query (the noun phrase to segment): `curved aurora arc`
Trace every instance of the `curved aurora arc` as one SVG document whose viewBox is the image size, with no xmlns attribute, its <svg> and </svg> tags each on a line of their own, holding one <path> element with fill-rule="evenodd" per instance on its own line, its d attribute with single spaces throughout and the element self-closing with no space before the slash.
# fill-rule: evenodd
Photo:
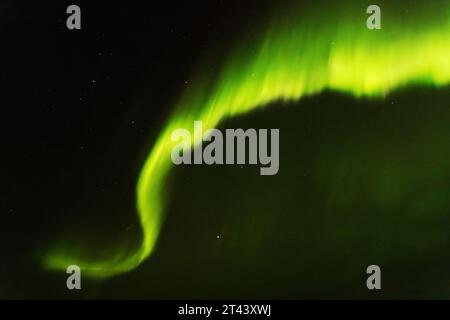
<svg viewBox="0 0 450 320">
<path fill-rule="evenodd" d="M 342 4 L 337 8 L 316 10 L 304 19 L 282 15 L 255 42 L 233 52 L 212 79 L 207 73 L 199 73 L 179 101 L 167 124 L 158 137 L 141 171 L 136 190 L 138 215 L 142 229 L 142 242 L 138 248 L 119 248 L 113 257 L 97 260 L 85 257 L 90 247 L 82 247 L 80 251 L 65 244 L 55 248 L 44 258 L 44 264 L 47 269 L 65 270 L 71 263 L 80 266 L 84 274 L 95 277 L 106 277 L 129 271 L 135 268 L 152 253 L 163 221 L 164 207 L 164 183 L 173 167 L 170 157 L 174 144 L 171 140 L 172 130 L 179 128 L 192 128 L 193 120 L 202 120 L 204 130 L 218 125 L 223 119 L 236 116 L 265 106 L 274 101 L 298 101 L 301 97 L 320 93 L 325 90 L 341 91 L 357 97 L 382 98 L 392 90 L 410 85 L 432 86 L 436 87 L 450 84 L 450 2 L 443 0 L 417 5 L 406 10 L 407 4 L 378 2 L 382 12 L 382 30 L 370 30 L 366 28 L 366 8 L 370 3 L 358 4 Z"/>
</svg>

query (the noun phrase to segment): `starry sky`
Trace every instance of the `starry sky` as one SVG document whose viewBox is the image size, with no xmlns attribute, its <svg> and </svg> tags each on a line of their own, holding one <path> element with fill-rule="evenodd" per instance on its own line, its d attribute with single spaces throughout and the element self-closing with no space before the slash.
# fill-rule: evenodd
<svg viewBox="0 0 450 320">
<path fill-rule="evenodd" d="M 165 221 L 154 255 L 135 270 L 109 279 L 84 279 L 82 292 L 69 292 L 65 287 L 66 273 L 44 270 L 40 264 L 49 247 L 63 235 L 74 242 L 81 237 L 111 250 L 125 242 L 131 247 L 140 243 L 141 231 L 135 212 L 135 187 L 142 165 L 180 94 L 191 85 L 191 75 L 206 51 L 213 50 L 223 56 L 238 34 L 250 37 L 257 32 L 258 21 L 273 10 L 273 1 L 215 1 L 123 5 L 125 4 L 79 2 L 82 12 L 82 31 L 68 31 L 65 25 L 67 1 L 26 4 L 5 0 L 0 6 L 0 30 L 4 49 L 1 54 L 3 157 L 0 248 L 3 256 L 0 266 L 0 298 L 403 298 L 448 298 L 450 233 L 450 173 L 449 89 L 414 87 L 399 90 L 380 100 L 356 99 L 341 93 L 327 91 L 317 96 L 260 111 L 225 121 L 221 127 L 281 128 L 281 165 L 279 175 L 262 180 L 257 167 L 177 167 L 166 186 L 171 193 Z M 367 292 L 365 268 L 370 264 L 381 264 L 383 272 L 383 292 Z"/>
<path fill-rule="evenodd" d="M 85 224 L 86 218 L 101 221 L 96 215 L 96 211 L 108 212 L 108 225 L 117 227 L 121 230 L 139 236 L 139 228 L 136 224 L 134 190 L 139 171 L 148 151 L 170 110 L 169 106 L 174 100 L 179 91 L 186 87 L 193 67 L 199 58 L 199 53 L 212 43 L 229 42 L 239 27 L 229 21 L 252 11 L 257 2 L 242 5 L 237 1 L 204 1 L 195 5 L 184 3 L 135 4 L 124 9 L 122 4 L 79 2 L 82 12 L 82 30 L 69 32 L 66 28 L 66 7 L 73 3 L 49 1 L 37 4 L 29 4 L 4 1 L 1 5 L 2 18 L 0 31 L 6 47 L 2 52 L 3 68 L 1 76 L 4 103 L 3 130 L 4 162 L 2 209 L 2 250 L 5 255 L 1 266 L 3 281 L 0 291 L 2 297 L 19 297 L 39 294 L 41 285 L 48 280 L 37 279 L 33 273 L 40 268 L 36 264 L 43 249 L 58 237 L 61 227 L 71 224 L 85 230 L 91 227 L 107 236 L 115 234 L 117 230 Z"/>
</svg>

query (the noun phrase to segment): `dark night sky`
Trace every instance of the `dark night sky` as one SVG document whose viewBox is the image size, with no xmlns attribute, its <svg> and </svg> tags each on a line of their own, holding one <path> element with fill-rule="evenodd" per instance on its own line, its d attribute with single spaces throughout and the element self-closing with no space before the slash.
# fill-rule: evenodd
<svg viewBox="0 0 450 320">
<path fill-rule="evenodd" d="M 0 8 L 1 61 L 3 153 L 0 240 L 0 298 L 134 298 L 249 298 L 370 297 L 364 286 L 364 267 L 381 256 L 373 248 L 391 244 L 392 250 L 384 260 L 390 285 L 380 297 L 438 297 L 449 292 L 442 283 L 450 281 L 444 267 L 448 265 L 449 247 L 436 247 L 427 255 L 413 251 L 436 225 L 448 225 L 449 201 L 440 203 L 443 214 L 431 215 L 431 225 L 419 221 L 402 220 L 412 198 L 405 199 L 390 211 L 382 212 L 368 191 L 353 206 L 344 206 L 332 214 L 327 206 L 322 186 L 314 184 L 313 163 L 327 156 L 340 158 L 331 152 L 327 154 L 320 146 L 343 146 L 343 155 L 364 162 L 366 141 L 382 144 L 386 142 L 393 157 L 416 153 L 411 145 L 419 144 L 431 128 L 444 127 L 450 117 L 448 109 L 449 90 L 410 89 L 394 94 L 386 102 L 356 101 L 349 97 L 329 92 L 294 104 L 283 111 L 257 112 L 227 124 L 232 127 L 282 128 L 281 146 L 295 143 L 297 147 L 284 149 L 281 154 L 284 168 L 277 177 L 260 182 L 254 168 L 179 168 L 174 173 L 177 183 L 155 255 L 135 271 L 103 282 L 85 280 L 83 292 L 68 292 L 65 288 L 65 273 L 44 273 L 38 263 L 42 250 L 69 227 L 114 243 L 118 233 L 135 241 L 139 236 L 139 227 L 135 213 L 135 184 L 141 166 L 172 107 L 198 62 L 209 49 L 233 43 L 237 32 L 241 37 L 254 32 L 254 21 L 271 8 L 269 2 L 213 0 L 193 3 L 189 1 L 137 4 L 86 1 L 76 3 L 82 8 L 82 31 L 68 31 L 65 26 L 67 1 L 51 1 L 28 4 L 15 1 L 3 1 Z M 449 131 L 442 128 L 442 137 L 430 135 L 445 149 Z M 350 234 L 347 242 L 336 244 L 339 233 Z M 355 232 L 368 224 L 367 234 Z M 441 189 L 450 189 L 444 176 Z M 434 108 L 420 108 L 432 100 Z M 433 191 L 439 181 L 431 181 L 429 186 Z M 354 154 L 349 145 L 362 152 Z M 374 153 L 388 150 L 373 148 Z M 223 190 L 219 196 L 212 191 Z M 299 138 L 297 128 L 303 128 Z"/>
</svg>

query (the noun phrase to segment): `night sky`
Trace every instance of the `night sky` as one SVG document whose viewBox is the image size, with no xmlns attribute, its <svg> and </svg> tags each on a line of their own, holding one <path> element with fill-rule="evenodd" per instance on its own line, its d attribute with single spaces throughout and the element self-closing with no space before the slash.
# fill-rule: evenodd
<svg viewBox="0 0 450 320">
<path fill-rule="evenodd" d="M 124 3 L 77 2 L 82 11 L 82 30 L 69 32 L 66 27 L 66 8 L 73 2 L 61 1 L 28 4 L 4 0 L 0 6 L 2 121 L 3 151 L 0 238 L 0 298 L 150 298 L 261 298 L 284 299 L 323 298 L 448 298 L 450 294 L 450 117 L 450 87 L 431 88 L 414 85 L 396 90 L 383 99 L 357 98 L 331 90 L 290 103 L 273 102 L 269 107 L 221 122 L 220 128 L 280 128 L 280 170 L 277 176 L 261 177 L 257 166 L 182 166 L 174 169 L 165 188 L 167 195 L 164 223 L 153 254 L 134 270 L 106 279 L 82 278 L 82 291 L 67 291 L 65 271 L 48 271 L 41 265 L 45 253 L 62 238 L 73 243 L 81 240 L 92 245 L 92 256 L 111 254 L 119 246 L 135 247 L 141 242 L 141 229 L 136 212 L 135 187 L 143 163 L 181 95 L 189 87 L 199 61 L 212 51 L 211 72 L 221 69 L 218 63 L 237 40 L 251 39 L 258 31 L 259 22 L 277 6 L 276 1 L 213 1 L 200 2 Z M 383 291 L 367 291 L 365 267 L 372 264 L 381 265 Z M 306 12 L 312 5 L 299 4 Z"/>
</svg>

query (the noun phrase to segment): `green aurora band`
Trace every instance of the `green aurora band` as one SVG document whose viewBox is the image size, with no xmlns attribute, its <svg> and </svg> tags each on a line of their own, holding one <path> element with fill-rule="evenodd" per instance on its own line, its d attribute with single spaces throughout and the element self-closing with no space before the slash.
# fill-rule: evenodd
<svg viewBox="0 0 450 320">
<path fill-rule="evenodd" d="M 132 270 L 151 255 L 160 232 L 164 215 L 165 182 L 172 168 L 171 153 L 174 143 L 171 139 L 171 133 L 178 128 L 192 128 L 193 120 L 203 120 L 203 130 L 218 126 L 222 120 L 240 115 L 276 102 L 292 102 L 306 96 L 315 95 L 327 90 L 344 92 L 355 97 L 382 98 L 395 89 L 413 85 L 441 87 L 450 83 L 450 1 L 427 1 L 422 4 L 413 4 L 399 1 L 377 2 L 381 8 L 382 30 L 368 30 L 366 26 L 366 9 L 370 2 L 350 3 L 339 1 L 340 5 L 314 7 L 306 12 L 289 7 L 285 12 L 279 11 L 258 36 L 232 51 L 219 70 L 213 75 L 208 72 L 198 72 L 180 99 L 166 125 L 158 137 L 141 171 L 136 190 L 138 215 L 142 229 L 142 242 L 138 248 L 119 248 L 108 258 L 93 258 L 86 254 L 93 248 L 76 246 L 68 241 L 59 243 L 44 257 L 44 264 L 47 269 L 64 270 L 70 265 L 77 264 L 83 270 L 83 274 L 99 278 L 111 276 Z"/>
</svg>

